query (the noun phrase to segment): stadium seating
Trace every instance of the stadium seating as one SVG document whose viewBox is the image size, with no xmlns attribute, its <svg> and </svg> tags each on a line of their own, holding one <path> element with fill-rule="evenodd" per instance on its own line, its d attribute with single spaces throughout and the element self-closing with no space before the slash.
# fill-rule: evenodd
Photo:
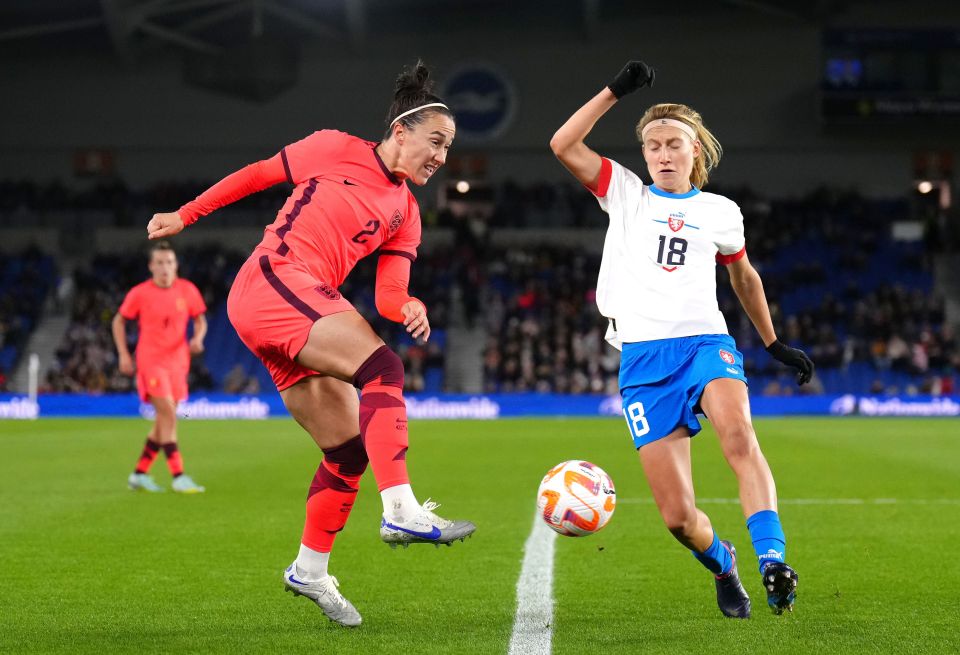
<svg viewBox="0 0 960 655">
<path fill-rule="evenodd" d="M 892 224 L 909 216 L 905 200 L 867 200 L 856 195 L 821 191 L 806 198 L 771 202 L 743 190 L 725 191 L 744 211 L 750 259 L 762 275 L 779 337 L 808 351 L 818 364 L 818 375 L 813 384 L 798 390 L 786 370 L 768 356 L 726 281 L 726 271 L 718 269 L 718 297 L 729 328 L 741 347 L 754 393 L 774 394 L 815 393 L 940 393 L 952 389 L 960 363 L 956 339 L 944 319 L 944 300 L 932 296 L 933 279 L 925 243 L 892 240 Z M 484 362 L 486 391 L 540 390 L 580 393 L 616 390 L 616 368 L 602 344 L 603 322 L 598 320 L 591 296 L 599 258 L 581 251 L 539 248 L 534 256 L 521 248 L 487 253 L 487 304 L 496 314 L 489 327 L 490 338 Z M 524 198 L 556 198 L 541 186 L 525 194 L 512 186 L 503 194 L 512 211 L 524 211 Z M 891 362 L 885 353 L 898 340 L 908 355 Z M 531 224 L 527 216 L 514 216 L 514 224 Z"/>
<path fill-rule="evenodd" d="M 58 365 L 46 374 L 45 391 L 127 391 L 131 389 L 131 379 L 116 372 L 116 356 L 110 329 L 110 322 L 128 289 L 147 278 L 145 254 L 100 254 L 76 272 L 76 293 L 71 324 L 58 351 Z M 206 352 L 193 360 L 191 371 L 190 389 L 253 393 L 272 388 L 272 382 L 266 370 L 241 342 L 229 322 L 226 311 L 226 297 L 235 274 L 246 257 L 243 253 L 224 250 L 213 243 L 179 251 L 180 274 L 200 287 L 208 307 L 208 334 L 205 340 Z M 410 342 L 404 331 L 394 324 L 375 316 L 373 294 L 374 264 L 358 269 L 342 289 L 373 322 L 378 332 L 396 348 L 408 368 L 408 384 L 413 390 L 440 391 L 443 385 L 444 304 L 438 290 L 421 281 L 426 292 L 422 297 L 431 309 L 431 320 L 434 328 L 429 349 L 421 349 Z M 127 331 L 132 343 L 135 339 L 136 331 L 133 326 Z"/>
<path fill-rule="evenodd" d="M 5 379 L 17 365 L 30 335 L 37 325 L 47 296 L 56 284 L 57 270 L 53 257 L 31 247 L 22 253 L 0 257 L 0 334 L 0 375 Z"/>
<path fill-rule="evenodd" d="M 957 339 L 945 321 L 943 300 L 933 296 L 934 280 L 926 242 L 892 240 L 892 224 L 910 215 L 906 199 L 870 200 L 853 193 L 822 190 L 802 198 L 768 200 L 746 189 L 717 189 L 738 202 L 744 214 L 750 260 L 761 273 L 780 338 L 807 350 L 819 366 L 814 384 L 798 390 L 785 370 L 765 353 L 719 267 L 718 288 L 720 306 L 743 353 L 754 393 L 951 392 L 960 363 Z M 374 305 L 376 259 L 360 262 L 341 289 L 406 362 L 408 391 L 444 391 L 444 345 L 447 327 L 482 325 L 488 337 L 483 364 L 484 391 L 532 391 L 580 393 L 616 393 L 617 355 L 602 341 L 605 323 L 596 311 L 593 297 L 600 254 L 570 247 L 514 244 L 495 248 L 490 237 L 498 228 L 603 228 L 606 219 L 589 192 L 576 185 L 565 182 L 524 185 L 509 182 L 496 189 L 484 218 L 464 222 L 448 211 L 423 213 L 427 225 L 453 228 L 453 247 L 424 248 L 412 270 L 411 288 L 429 307 L 434 336 L 426 349 L 411 342 L 401 327 L 377 316 Z M 60 350 L 59 367 L 49 374 L 47 389 L 128 390 L 130 379 L 117 375 L 108 324 L 126 289 L 147 277 L 143 254 L 97 255 L 78 271 L 74 321 Z M 194 387 L 244 391 L 270 389 L 271 383 L 263 367 L 240 343 L 226 317 L 224 303 L 232 278 L 246 254 L 206 243 L 180 252 L 181 274 L 199 285 L 208 303 L 210 328 L 205 355 L 194 363 Z M 117 182 L 77 192 L 58 184 L 0 181 L 0 225 L 30 225 L 40 216 L 68 217 L 72 212 L 105 211 L 121 226 L 159 206 L 170 206 L 204 188 L 207 182 L 163 182 L 138 193 Z M 35 253 L 5 260 L 0 268 L 3 291 L 0 319 L 5 337 L 0 347 L 0 371 L 11 371 L 38 316 L 39 308 L 55 277 L 53 259 Z M 241 202 L 259 223 L 280 204 L 288 189 L 279 187 Z M 25 276 L 39 281 L 35 284 L 17 283 Z"/>
</svg>

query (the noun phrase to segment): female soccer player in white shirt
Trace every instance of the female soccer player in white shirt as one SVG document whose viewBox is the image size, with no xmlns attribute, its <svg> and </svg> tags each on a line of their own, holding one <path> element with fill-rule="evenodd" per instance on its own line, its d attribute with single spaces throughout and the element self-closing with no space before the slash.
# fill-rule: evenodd
<svg viewBox="0 0 960 655">
<path fill-rule="evenodd" d="M 770 606 L 777 615 L 793 608 L 798 576 L 784 561 L 785 539 L 778 515 L 775 483 L 752 426 L 743 362 L 716 302 L 715 264 L 727 265 L 731 284 L 771 356 L 797 370 L 799 384 L 809 382 L 814 366 L 806 354 L 777 340 L 760 277 L 746 255 L 743 218 L 737 205 L 724 197 L 702 191 L 723 150 L 695 110 L 681 104 L 656 104 L 646 111 L 635 128 L 653 185 L 645 185 L 636 174 L 590 149 L 583 141 L 596 123 L 622 96 L 654 83 L 655 71 L 641 61 L 630 61 L 610 84 L 573 114 L 552 138 L 550 146 L 563 165 L 595 194 L 610 218 L 597 285 L 597 307 L 611 321 L 606 339 L 622 350 L 619 380 L 626 420 L 657 506 L 668 529 L 715 576 L 718 604 L 725 617 L 749 618 L 751 601 L 739 580 L 734 546 L 718 537 L 705 513 L 696 506 L 691 471 L 690 438 L 702 429 L 696 415 L 703 412 L 715 427 L 725 458 L 738 478 L 740 498 Z"/>
</svg>

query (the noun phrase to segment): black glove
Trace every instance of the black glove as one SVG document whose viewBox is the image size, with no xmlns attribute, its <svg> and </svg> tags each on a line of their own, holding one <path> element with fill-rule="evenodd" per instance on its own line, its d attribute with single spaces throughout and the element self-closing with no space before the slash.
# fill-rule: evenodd
<svg viewBox="0 0 960 655">
<path fill-rule="evenodd" d="M 815 368 L 814 364 L 804 351 L 790 347 L 777 340 L 766 347 L 767 352 L 773 357 L 782 363 L 797 369 L 797 380 L 799 386 L 809 382 L 811 379 Z"/>
<path fill-rule="evenodd" d="M 608 87 L 618 100 L 619 99 L 636 90 L 645 86 L 653 86 L 655 78 L 655 69 L 640 61 L 629 61 L 608 86 Z"/>
</svg>

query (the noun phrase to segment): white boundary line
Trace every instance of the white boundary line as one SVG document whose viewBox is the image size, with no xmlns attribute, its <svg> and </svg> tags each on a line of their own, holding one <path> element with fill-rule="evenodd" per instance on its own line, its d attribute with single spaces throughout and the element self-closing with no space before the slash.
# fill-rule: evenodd
<svg viewBox="0 0 960 655">
<path fill-rule="evenodd" d="M 538 512 L 534 512 L 533 528 L 524 545 L 524 557 L 516 588 L 517 606 L 507 655 L 550 655 L 552 651 L 553 597 L 553 576 L 555 545 L 557 534 L 542 521 Z M 908 499 L 884 498 L 787 498 L 778 500 L 780 505 L 898 505 L 960 505 L 960 498 Z M 739 498 L 698 498 L 697 504 L 739 504 Z M 618 498 L 618 504 L 654 504 L 652 498 Z"/>
<path fill-rule="evenodd" d="M 960 505 L 960 498 L 936 498 L 932 499 L 918 498 L 898 499 L 892 498 L 782 498 L 778 500 L 778 505 L 894 505 L 898 504 L 907 505 Z M 696 504 L 739 504 L 740 500 L 736 498 L 696 498 Z M 654 504 L 653 498 L 617 498 L 617 504 Z"/>
<path fill-rule="evenodd" d="M 524 557 L 516 589 L 517 607 L 508 651 L 508 655 L 550 655 L 552 646 L 553 598 L 553 570 L 555 546 L 557 534 L 544 523 L 535 511 L 532 530 L 524 546 Z"/>
</svg>

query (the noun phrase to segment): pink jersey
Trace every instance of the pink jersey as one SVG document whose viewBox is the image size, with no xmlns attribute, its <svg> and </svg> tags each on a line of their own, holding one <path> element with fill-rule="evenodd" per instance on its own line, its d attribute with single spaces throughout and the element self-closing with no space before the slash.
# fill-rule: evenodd
<svg viewBox="0 0 960 655">
<path fill-rule="evenodd" d="M 130 320 L 138 320 L 139 332 L 136 355 L 137 369 L 146 370 L 158 367 L 189 370 L 190 354 L 186 339 L 186 329 L 188 320 L 205 312 L 207 308 L 197 287 L 187 280 L 178 277 L 169 288 L 159 287 L 150 279 L 133 287 L 126 296 L 119 310 L 121 317 Z"/>
<path fill-rule="evenodd" d="M 379 250 L 379 255 L 392 254 L 414 261 L 421 236 L 420 210 L 405 181 L 398 179 L 390 172 L 374 149 L 377 144 L 334 130 L 322 130 L 284 148 L 280 153 L 287 179 L 297 186 L 278 214 L 276 221 L 266 228 L 262 246 L 298 260 L 319 280 L 338 288 L 360 258 Z"/>
</svg>

